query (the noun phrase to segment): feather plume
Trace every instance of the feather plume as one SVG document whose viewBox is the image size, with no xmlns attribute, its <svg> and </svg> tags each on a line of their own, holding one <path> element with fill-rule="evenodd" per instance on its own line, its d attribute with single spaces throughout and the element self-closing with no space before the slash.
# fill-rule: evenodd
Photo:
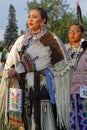
<svg viewBox="0 0 87 130">
<path fill-rule="evenodd" d="M 52 51 L 51 57 L 51 61 L 53 65 L 58 62 L 64 59 L 64 56 L 62 47 L 58 40 L 54 35 L 52 32 L 49 31 L 47 32 L 39 39 L 41 43 L 45 45 L 46 46 L 50 46 L 50 47 Z"/>
<path fill-rule="evenodd" d="M 82 25 L 83 22 L 82 18 L 82 14 L 81 9 L 79 3 L 79 1 L 76 2 L 77 6 L 77 16 L 79 24 Z"/>
</svg>

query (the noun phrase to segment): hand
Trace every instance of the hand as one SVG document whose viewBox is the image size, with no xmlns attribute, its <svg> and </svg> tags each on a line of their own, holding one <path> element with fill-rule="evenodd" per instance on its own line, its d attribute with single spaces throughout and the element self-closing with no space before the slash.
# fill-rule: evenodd
<svg viewBox="0 0 87 130">
<path fill-rule="evenodd" d="M 9 78 L 13 77 L 17 75 L 17 73 L 15 69 L 16 68 L 10 68 L 8 71 L 8 76 Z"/>
</svg>

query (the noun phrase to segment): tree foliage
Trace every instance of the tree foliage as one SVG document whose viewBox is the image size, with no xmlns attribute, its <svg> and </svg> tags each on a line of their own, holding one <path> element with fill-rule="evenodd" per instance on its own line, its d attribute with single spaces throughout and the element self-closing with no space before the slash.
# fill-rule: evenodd
<svg viewBox="0 0 87 130">
<path fill-rule="evenodd" d="M 18 29 L 17 25 L 16 14 L 15 15 L 16 12 L 14 6 L 11 4 L 9 7 L 8 21 L 8 26 L 7 24 L 4 36 L 4 42 L 7 46 L 14 43 L 18 36 Z"/>
<path fill-rule="evenodd" d="M 87 17 L 83 16 L 83 25 L 85 30 L 86 38 L 87 40 Z"/>
<path fill-rule="evenodd" d="M 64 43 L 68 42 L 68 38 L 67 35 L 68 29 L 74 20 L 74 17 L 73 12 L 69 12 L 68 10 L 69 6 L 70 5 L 66 4 L 66 0 L 46 0 L 42 1 L 44 0 L 39 0 L 39 2 L 36 1 L 38 0 L 33 0 L 29 2 L 27 2 L 27 6 L 28 12 L 33 8 L 36 7 L 40 7 L 44 8 L 47 12 L 48 16 L 48 20 L 47 29 L 53 32 L 57 35 L 62 39 Z"/>
</svg>

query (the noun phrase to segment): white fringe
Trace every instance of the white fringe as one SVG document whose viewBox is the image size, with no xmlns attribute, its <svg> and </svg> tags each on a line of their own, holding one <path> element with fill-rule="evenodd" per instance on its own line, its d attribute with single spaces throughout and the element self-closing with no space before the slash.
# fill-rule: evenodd
<svg viewBox="0 0 87 130">
<path fill-rule="evenodd" d="M 63 125 L 63 127 L 65 126 L 67 130 L 71 129 L 70 128 L 69 113 L 69 97 L 70 91 L 71 81 L 72 75 L 71 77 L 72 72 L 71 74 L 71 69 L 69 65 L 68 65 L 66 61 L 62 60 L 64 61 L 62 61 L 58 64 L 57 64 L 55 68 L 57 68 L 52 72 L 54 72 L 55 86 L 55 95 L 57 108 L 58 122 L 60 124 L 60 128 L 62 128 Z"/>
</svg>

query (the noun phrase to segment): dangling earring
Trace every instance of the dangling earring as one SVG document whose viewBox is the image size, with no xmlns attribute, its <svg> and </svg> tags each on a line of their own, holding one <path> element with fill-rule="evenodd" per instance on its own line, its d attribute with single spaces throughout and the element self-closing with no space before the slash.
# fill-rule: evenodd
<svg viewBox="0 0 87 130">
<path fill-rule="evenodd" d="M 42 30 L 45 29 L 46 25 L 44 23 L 40 23 L 40 26 Z"/>
</svg>

